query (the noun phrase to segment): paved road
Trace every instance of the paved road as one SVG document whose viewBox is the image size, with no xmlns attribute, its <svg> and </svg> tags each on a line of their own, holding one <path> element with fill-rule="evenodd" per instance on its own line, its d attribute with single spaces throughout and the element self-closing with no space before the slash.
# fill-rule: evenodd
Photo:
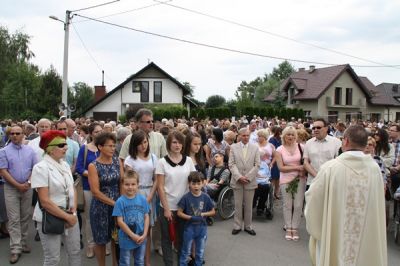
<svg viewBox="0 0 400 266">
<path fill-rule="evenodd" d="M 300 230 L 300 241 L 296 242 L 288 241 L 284 240 L 284 233 L 282 230 L 283 219 L 281 209 L 281 203 L 279 200 L 276 205 L 275 217 L 272 221 L 268 221 L 261 217 L 254 217 L 254 223 L 257 236 L 251 236 L 244 232 L 235 236 L 231 235 L 232 224 L 232 220 L 223 221 L 217 218 L 215 224 L 209 228 L 209 234 L 206 252 L 206 265 L 227 265 L 225 266 L 262 265 L 287 266 L 291 265 L 302 266 L 310 265 L 307 246 L 308 246 L 308 237 L 305 228 L 305 223 L 303 218 Z M 42 250 L 40 242 L 33 242 L 33 226 L 31 227 L 32 235 L 30 244 L 33 250 L 31 254 L 24 254 L 16 265 L 37 266 L 42 265 Z M 400 265 L 400 247 L 394 244 L 392 232 L 388 232 L 388 255 L 389 265 L 394 266 Z M 0 266 L 4 266 L 9 265 L 8 259 L 9 257 L 8 240 L 2 239 L 0 242 Z M 96 265 L 96 259 L 87 259 L 82 251 L 83 265 Z M 152 260 L 152 265 L 163 265 L 161 257 L 153 253 Z M 67 265 L 64 254 L 60 265 Z M 109 257 L 107 265 L 111 265 Z"/>
</svg>

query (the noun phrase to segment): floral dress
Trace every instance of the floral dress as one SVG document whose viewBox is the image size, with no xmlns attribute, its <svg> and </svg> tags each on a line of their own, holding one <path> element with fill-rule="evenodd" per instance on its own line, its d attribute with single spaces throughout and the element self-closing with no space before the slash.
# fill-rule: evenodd
<svg viewBox="0 0 400 266">
<path fill-rule="evenodd" d="M 103 203 L 97 199 L 93 197 L 91 204 L 90 211 L 90 221 L 94 242 L 97 244 L 103 245 L 107 243 L 111 240 L 111 233 L 115 226 L 114 220 L 112 216 L 113 206 L 108 205 Z M 103 164 L 97 161 L 97 160 L 93 162 L 94 166 L 96 167 L 99 179 L 99 183 L 100 191 L 108 197 L 116 201 L 119 196 L 120 167 L 118 159 L 114 156 L 111 164 Z"/>
</svg>

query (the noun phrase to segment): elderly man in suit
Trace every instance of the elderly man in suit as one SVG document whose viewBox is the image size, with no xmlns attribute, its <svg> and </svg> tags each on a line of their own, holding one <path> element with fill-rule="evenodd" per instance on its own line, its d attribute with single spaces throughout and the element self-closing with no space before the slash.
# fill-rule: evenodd
<svg viewBox="0 0 400 266">
<path fill-rule="evenodd" d="M 254 193 L 257 186 L 256 177 L 260 164 L 260 154 L 257 145 L 249 143 L 249 139 L 250 131 L 246 128 L 239 129 L 240 142 L 232 145 L 229 157 L 229 167 L 232 175 L 231 182 L 231 186 L 234 192 L 235 205 L 234 226 L 232 233 L 234 235 L 238 234 L 242 229 L 243 219 L 244 216 L 244 230 L 251 235 L 257 235 L 252 226 L 252 208 Z"/>
</svg>

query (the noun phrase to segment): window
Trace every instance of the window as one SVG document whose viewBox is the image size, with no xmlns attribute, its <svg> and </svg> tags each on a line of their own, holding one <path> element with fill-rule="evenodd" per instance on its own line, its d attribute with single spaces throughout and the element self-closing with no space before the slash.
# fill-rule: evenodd
<svg viewBox="0 0 400 266">
<path fill-rule="evenodd" d="M 132 91 L 133 93 L 138 92 L 140 92 L 141 91 L 140 86 L 141 86 L 141 82 L 139 81 L 133 81 L 132 87 Z"/>
<path fill-rule="evenodd" d="M 140 84 L 140 91 L 141 97 L 140 95 L 141 102 L 149 102 L 149 82 L 145 81 L 141 81 Z"/>
<path fill-rule="evenodd" d="M 160 81 L 155 81 L 154 84 L 154 102 L 162 102 L 162 82 Z"/>
<path fill-rule="evenodd" d="M 334 104 L 337 105 L 341 105 L 342 92 L 342 88 L 340 87 L 336 87 L 335 89 L 335 93 Z"/>
<path fill-rule="evenodd" d="M 338 111 L 328 111 L 328 122 L 332 123 L 336 123 L 338 118 Z"/>
<path fill-rule="evenodd" d="M 352 88 L 346 88 L 346 105 L 352 105 Z"/>
<path fill-rule="evenodd" d="M 311 117 L 311 111 L 305 110 L 304 113 L 304 115 L 306 118 Z"/>
</svg>

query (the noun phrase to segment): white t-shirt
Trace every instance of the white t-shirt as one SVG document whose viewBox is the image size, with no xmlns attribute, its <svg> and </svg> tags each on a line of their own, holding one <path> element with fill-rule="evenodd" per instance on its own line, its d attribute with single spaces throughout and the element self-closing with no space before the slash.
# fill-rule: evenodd
<svg viewBox="0 0 400 266">
<path fill-rule="evenodd" d="M 147 160 L 140 159 L 138 156 L 136 160 L 129 156 L 124 160 L 124 166 L 128 166 L 138 173 L 139 177 L 139 186 L 141 186 L 148 187 L 153 185 L 153 176 L 155 168 L 157 165 L 158 160 L 156 156 L 157 155 L 151 154 Z"/>
<path fill-rule="evenodd" d="M 37 162 L 40 162 L 43 158 L 44 150 L 39 147 L 40 139 L 41 139 L 40 136 L 28 142 L 28 146 L 32 147 L 36 154 L 37 160 Z"/>
<path fill-rule="evenodd" d="M 190 157 L 186 157 L 186 161 L 183 165 L 179 165 L 179 164 L 174 167 L 167 162 L 165 158 L 160 159 L 157 165 L 156 170 L 156 174 L 164 175 L 165 184 L 164 184 L 166 197 L 168 202 L 169 207 L 171 211 L 176 211 L 178 208 L 177 204 L 184 194 L 188 192 L 188 177 L 191 172 L 196 170 L 192 160 Z M 159 204 L 163 207 L 161 203 Z"/>
<path fill-rule="evenodd" d="M 67 181 L 64 176 L 53 166 L 49 164 L 46 160 L 42 160 L 33 167 L 31 179 L 31 187 L 34 188 L 49 187 L 49 196 L 51 201 L 58 206 L 68 208 L 67 203 L 67 197 L 69 197 L 69 192 L 74 190 L 73 183 L 74 183 L 72 173 Z M 34 210 L 33 216 L 33 220 L 40 222 L 42 222 L 42 212 L 39 207 L 39 203 L 37 203 Z M 70 169 L 69 165 L 62 159 L 62 164 L 68 169 Z M 70 199 L 70 202 L 73 202 L 73 199 Z"/>
</svg>

